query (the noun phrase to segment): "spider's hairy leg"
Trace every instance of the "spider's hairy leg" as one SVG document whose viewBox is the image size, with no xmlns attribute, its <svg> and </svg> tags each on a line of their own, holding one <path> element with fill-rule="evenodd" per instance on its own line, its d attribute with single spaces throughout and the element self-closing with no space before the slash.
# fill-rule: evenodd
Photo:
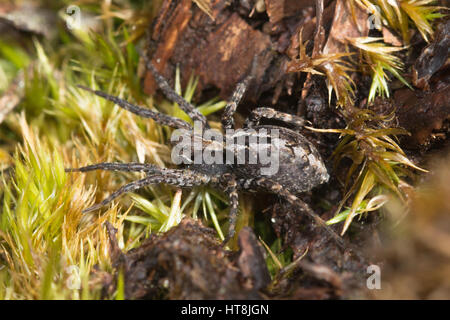
<svg viewBox="0 0 450 320">
<path fill-rule="evenodd" d="M 238 193 L 238 187 L 236 179 L 233 174 L 227 174 L 223 177 L 227 180 L 227 185 L 224 192 L 228 195 L 229 201 L 230 210 L 229 215 L 229 228 L 228 233 L 222 244 L 225 245 L 228 241 L 234 237 L 235 233 L 236 224 L 238 213 L 239 198 Z"/>
<path fill-rule="evenodd" d="M 343 239 L 330 227 L 326 224 L 324 220 L 315 213 L 312 210 L 307 204 L 291 193 L 287 190 L 283 188 L 279 193 L 283 197 L 291 204 L 302 208 L 305 213 L 320 227 L 324 229 L 339 246 L 343 249 L 347 248 Z"/>
<path fill-rule="evenodd" d="M 274 109 L 270 108 L 261 107 L 252 111 L 251 115 L 247 119 L 243 127 L 251 128 L 258 125 L 263 118 L 268 119 L 273 119 L 281 121 L 288 124 L 291 124 L 297 127 L 303 127 L 305 122 L 303 118 L 278 111 Z"/>
<path fill-rule="evenodd" d="M 146 108 L 140 107 L 136 105 L 132 104 L 125 100 L 115 96 L 110 95 L 104 92 L 98 90 L 94 90 L 85 86 L 79 85 L 77 86 L 82 89 L 93 93 L 103 98 L 116 104 L 122 108 L 139 116 L 146 118 L 150 118 L 162 125 L 166 125 L 173 128 L 182 129 L 192 130 L 192 126 L 184 120 L 166 115 L 161 113 L 152 111 Z"/>
<path fill-rule="evenodd" d="M 245 93 L 249 84 L 253 77 L 252 75 L 248 75 L 245 79 L 238 83 L 232 95 L 231 100 L 226 106 L 223 113 L 221 121 L 223 126 L 224 130 L 229 129 L 234 129 L 234 121 L 233 116 L 237 108 L 237 107 Z"/>
<path fill-rule="evenodd" d="M 271 192 L 280 196 L 286 199 L 291 205 L 302 208 L 303 210 L 318 226 L 323 228 L 331 237 L 335 241 L 337 245 L 343 249 L 349 248 L 343 239 L 316 214 L 312 210 L 308 205 L 286 189 L 278 183 L 266 178 L 260 178 L 262 179 L 253 180 L 251 183 L 258 187 Z"/>
<path fill-rule="evenodd" d="M 151 164 L 139 163 L 104 163 L 99 163 L 78 168 L 68 168 L 64 170 L 67 172 L 85 172 L 97 170 L 119 171 L 132 172 L 140 172 L 157 173 L 161 173 L 165 168 L 159 168 Z"/>
<path fill-rule="evenodd" d="M 147 68 L 150 70 L 158 85 L 168 99 L 178 104 L 181 109 L 194 121 L 200 121 L 204 129 L 208 129 L 209 125 L 207 122 L 206 117 L 191 104 L 178 94 L 168 83 L 168 82 L 156 69 L 146 56 L 144 54 L 144 60 L 145 58 Z"/>
<path fill-rule="evenodd" d="M 210 180 L 209 176 L 191 171 L 172 169 L 167 169 L 162 173 L 152 174 L 144 178 L 122 186 L 108 197 L 99 203 L 84 210 L 83 213 L 94 211 L 108 204 L 115 199 L 125 193 L 137 190 L 150 185 L 164 183 L 175 186 L 182 187 L 189 187 L 207 184 Z"/>
<path fill-rule="evenodd" d="M 255 77 L 258 68 L 259 58 L 257 54 L 253 59 L 247 75 L 243 80 L 238 83 L 232 95 L 231 100 L 226 106 L 223 113 L 221 121 L 224 130 L 229 129 L 234 129 L 234 121 L 233 116 L 236 111 L 237 107 L 242 99 L 250 83 Z"/>
</svg>

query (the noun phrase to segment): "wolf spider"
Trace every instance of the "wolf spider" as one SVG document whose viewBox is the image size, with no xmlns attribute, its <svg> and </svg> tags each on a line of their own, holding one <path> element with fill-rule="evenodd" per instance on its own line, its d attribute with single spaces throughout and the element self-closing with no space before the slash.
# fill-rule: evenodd
<svg viewBox="0 0 450 320">
<path fill-rule="evenodd" d="M 293 206 L 298 207 L 329 234 L 340 247 L 344 247 L 343 239 L 338 235 L 296 195 L 310 190 L 320 184 L 327 182 L 329 177 L 325 166 L 316 148 L 302 135 L 286 127 L 267 125 L 260 125 L 261 118 L 271 119 L 283 122 L 298 128 L 303 126 L 304 122 L 302 118 L 277 111 L 270 108 L 258 108 L 253 111 L 240 132 L 245 135 L 250 135 L 251 129 L 257 130 L 262 129 L 278 129 L 280 139 L 282 146 L 279 150 L 279 168 L 276 174 L 263 176 L 260 172 L 262 164 L 189 164 L 180 169 L 160 168 L 150 164 L 140 163 L 100 163 L 78 168 L 67 169 L 68 172 L 84 172 L 98 170 L 145 172 L 146 177 L 123 186 L 99 203 L 82 212 L 90 212 L 108 204 L 113 200 L 124 193 L 136 190 L 150 185 L 163 183 L 179 187 L 190 187 L 208 185 L 221 189 L 228 195 L 230 210 L 229 216 L 230 226 L 224 244 L 234 236 L 239 202 L 238 191 L 265 192 L 276 194 L 288 201 Z M 100 91 L 81 86 L 80 88 L 87 90 L 116 104 L 122 108 L 144 118 L 150 118 L 162 125 L 193 132 L 193 126 L 184 120 L 149 110 L 130 103 L 118 97 L 112 96 Z M 194 121 L 199 121 L 205 128 L 209 128 L 206 117 L 173 90 L 164 77 L 160 75 L 152 64 L 146 59 L 147 68 L 151 71 L 159 87 L 168 99 L 177 103 L 184 112 Z M 225 107 L 222 118 L 223 129 L 234 129 L 233 115 L 248 86 L 251 76 L 249 76 L 238 84 L 229 103 Z"/>
</svg>

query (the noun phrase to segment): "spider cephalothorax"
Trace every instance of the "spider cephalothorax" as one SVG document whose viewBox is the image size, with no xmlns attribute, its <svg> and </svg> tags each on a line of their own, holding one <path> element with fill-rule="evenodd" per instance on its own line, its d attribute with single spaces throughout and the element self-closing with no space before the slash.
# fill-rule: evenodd
<svg viewBox="0 0 450 320">
<path fill-rule="evenodd" d="M 295 195 L 309 190 L 327 181 L 329 176 L 320 155 L 312 144 L 302 135 L 288 128 L 277 126 L 259 125 L 262 118 L 278 120 L 298 128 L 303 126 L 304 122 L 302 118 L 284 113 L 268 108 L 256 108 L 245 123 L 244 128 L 238 131 L 238 135 L 245 137 L 244 148 L 248 154 L 253 146 L 248 142 L 252 136 L 264 134 L 268 135 L 269 140 L 266 145 L 274 145 L 274 139 L 270 140 L 270 132 L 277 131 L 277 165 L 276 172 L 263 174 L 261 170 L 271 164 L 258 162 L 248 163 L 224 162 L 220 164 L 193 163 L 191 158 L 182 169 L 173 169 L 159 168 L 151 164 L 137 163 L 101 163 L 74 169 L 66 169 L 71 172 L 76 171 L 108 170 L 119 171 L 141 171 L 147 174 L 145 178 L 123 186 L 100 203 L 88 208 L 84 212 L 93 211 L 107 204 L 122 194 L 153 184 L 165 183 L 179 187 L 190 187 L 208 184 L 222 190 L 227 194 L 230 204 L 230 228 L 225 242 L 234 236 L 238 205 L 238 191 L 262 191 L 276 194 L 287 200 L 292 205 L 299 207 L 319 225 L 325 229 L 341 247 L 342 239 L 318 216 L 303 202 Z M 142 117 L 150 118 L 162 125 L 166 125 L 190 133 L 193 138 L 195 129 L 186 121 L 139 107 L 117 97 L 109 95 L 103 92 L 81 87 L 115 103 L 125 109 Z M 205 117 L 193 106 L 176 93 L 147 60 L 147 67 L 153 74 L 160 88 L 167 97 L 179 105 L 181 109 L 189 115 L 191 119 L 202 126 L 202 131 L 210 128 Z M 248 77 L 239 83 L 231 99 L 225 108 L 222 119 L 224 130 L 234 129 L 233 116 L 251 78 Z M 219 141 L 200 137 L 202 146 L 215 144 L 216 151 L 227 149 L 224 143 L 225 139 Z M 237 152 L 234 148 L 231 152 Z"/>
</svg>

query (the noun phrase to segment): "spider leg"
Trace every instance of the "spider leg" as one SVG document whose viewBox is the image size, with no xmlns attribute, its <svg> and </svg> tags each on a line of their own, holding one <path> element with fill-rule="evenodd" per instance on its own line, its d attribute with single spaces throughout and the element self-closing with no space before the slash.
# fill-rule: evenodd
<svg viewBox="0 0 450 320">
<path fill-rule="evenodd" d="M 226 180 L 227 180 L 227 185 L 224 192 L 228 195 L 230 208 L 229 217 L 229 228 L 228 233 L 222 244 L 225 245 L 228 241 L 234 237 L 235 233 L 236 224 L 238 213 L 239 198 L 238 193 L 238 187 L 237 182 L 234 175 L 229 175 Z"/>
<path fill-rule="evenodd" d="M 146 118 L 150 118 L 162 125 L 166 125 L 174 128 L 191 130 L 192 126 L 184 120 L 173 117 L 138 106 L 130 103 L 125 100 L 115 96 L 113 96 L 98 90 L 94 90 L 82 85 L 78 85 L 79 88 L 86 90 L 95 94 L 99 96 L 116 104 L 122 108 L 139 116 Z"/>
<path fill-rule="evenodd" d="M 258 125 L 263 118 L 268 119 L 273 119 L 282 121 L 286 123 L 294 125 L 297 127 L 303 127 L 305 122 L 303 118 L 278 111 L 274 109 L 270 108 L 261 107 L 253 110 L 249 118 L 245 121 L 244 127 L 251 128 Z"/>
<path fill-rule="evenodd" d="M 204 129 L 208 129 L 209 127 L 205 116 L 192 105 L 177 93 L 175 91 L 168 83 L 166 79 L 160 74 L 144 54 L 144 60 L 145 58 L 147 68 L 151 71 L 160 89 L 161 89 L 168 99 L 178 104 L 181 109 L 194 121 L 200 121 Z"/>
<path fill-rule="evenodd" d="M 94 211 L 108 204 L 115 199 L 125 193 L 140 189 L 148 185 L 164 183 L 180 187 L 189 187 L 206 184 L 211 180 L 208 176 L 190 171 L 185 171 L 173 169 L 167 169 L 163 174 L 159 173 L 150 175 L 144 178 L 125 185 L 121 187 L 101 202 L 83 210 L 83 213 Z"/>
<path fill-rule="evenodd" d="M 166 169 L 162 168 L 159 168 L 155 166 L 150 164 L 138 163 L 96 163 L 98 164 L 89 165 L 84 167 L 76 168 L 68 168 L 64 170 L 67 172 L 85 172 L 97 170 L 120 171 L 134 172 L 138 172 L 159 173 Z"/>
<path fill-rule="evenodd" d="M 305 213 L 320 227 L 324 229 L 328 234 L 336 243 L 340 248 L 345 249 L 349 247 L 342 238 L 330 227 L 326 224 L 324 220 L 315 213 L 312 210 L 308 205 L 286 189 L 278 183 L 266 178 L 262 178 L 253 180 L 249 183 L 247 183 L 247 187 L 250 187 L 250 184 L 257 187 L 261 188 L 264 190 L 269 191 L 275 194 L 279 195 L 288 201 L 291 205 L 302 208 Z"/>
<path fill-rule="evenodd" d="M 229 129 L 234 129 L 234 121 L 233 116 L 242 98 L 245 93 L 249 83 L 253 77 L 250 75 L 240 82 L 239 82 L 234 91 L 232 95 L 231 100 L 226 106 L 223 113 L 221 121 L 223 126 L 224 130 Z"/>
</svg>

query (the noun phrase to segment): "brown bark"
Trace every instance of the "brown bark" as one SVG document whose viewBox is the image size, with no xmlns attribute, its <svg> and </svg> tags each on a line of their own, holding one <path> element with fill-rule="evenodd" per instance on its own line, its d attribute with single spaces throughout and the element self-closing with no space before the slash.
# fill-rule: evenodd
<svg viewBox="0 0 450 320">
<path fill-rule="evenodd" d="M 152 39 L 155 49 L 152 58 L 152 62 L 165 77 L 171 79 L 174 73 L 174 66 L 179 65 L 184 84 L 192 73 L 199 76 L 198 91 L 211 86 L 220 88 L 220 95 L 224 98 L 228 98 L 238 81 L 247 75 L 251 64 L 254 58 L 258 58 L 258 66 L 254 72 L 255 78 L 262 78 L 272 59 L 272 44 L 269 36 L 253 28 L 237 14 L 224 9 L 226 2 L 218 0 L 212 3 L 212 10 L 214 21 L 197 7 L 192 5 L 190 0 L 184 0 L 178 1 L 172 0 L 164 4 L 154 29 Z M 150 94 L 154 92 L 156 87 L 152 76 L 148 72 L 145 81 L 145 91 Z"/>
</svg>

